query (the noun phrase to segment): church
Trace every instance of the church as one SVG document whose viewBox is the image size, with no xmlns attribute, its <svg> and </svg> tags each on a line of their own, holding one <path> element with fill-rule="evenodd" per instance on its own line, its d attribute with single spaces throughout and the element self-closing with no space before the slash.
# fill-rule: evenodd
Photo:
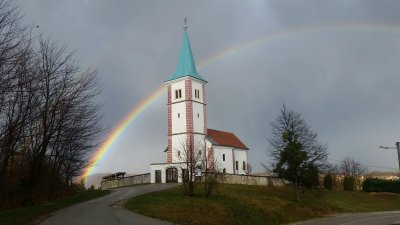
<svg viewBox="0 0 400 225">
<path fill-rule="evenodd" d="M 247 153 L 249 149 L 246 146 L 236 135 L 230 132 L 213 129 L 209 129 L 207 125 L 206 102 L 206 88 L 207 80 L 198 74 L 191 49 L 187 32 L 187 27 L 185 26 L 178 64 L 176 72 L 165 81 L 167 87 L 168 129 L 168 146 L 165 151 L 165 162 L 151 164 L 151 183 L 163 183 L 182 182 L 183 172 L 188 169 L 186 167 L 189 158 L 196 163 L 206 165 L 221 173 L 238 174 L 244 175 L 248 173 L 248 158 Z M 197 170 L 196 174 L 201 177 L 201 165 Z"/>
</svg>

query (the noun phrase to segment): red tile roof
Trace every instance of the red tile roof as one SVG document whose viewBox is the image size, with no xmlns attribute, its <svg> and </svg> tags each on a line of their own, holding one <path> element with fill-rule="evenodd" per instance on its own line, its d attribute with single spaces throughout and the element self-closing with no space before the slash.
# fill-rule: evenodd
<svg viewBox="0 0 400 225">
<path fill-rule="evenodd" d="M 210 129 L 207 129 L 207 135 L 211 140 L 211 142 L 217 145 L 232 147 L 240 149 L 250 150 L 232 133 L 223 131 L 222 131 Z"/>
</svg>

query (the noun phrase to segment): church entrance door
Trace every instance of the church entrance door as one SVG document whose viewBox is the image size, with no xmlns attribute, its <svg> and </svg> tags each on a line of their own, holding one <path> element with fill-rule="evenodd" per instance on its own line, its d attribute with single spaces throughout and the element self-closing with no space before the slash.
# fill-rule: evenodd
<svg viewBox="0 0 400 225">
<path fill-rule="evenodd" d="M 161 183 L 161 170 L 155 170 L 155 182 L 157 183 Z"/>
<path fill-rule="evenodd" d="M 166 169 L 166 182 L 169 183 L 177 183 L 178 181 L 178 173 L 177 168 L 173 167 Z"/>
</svg>

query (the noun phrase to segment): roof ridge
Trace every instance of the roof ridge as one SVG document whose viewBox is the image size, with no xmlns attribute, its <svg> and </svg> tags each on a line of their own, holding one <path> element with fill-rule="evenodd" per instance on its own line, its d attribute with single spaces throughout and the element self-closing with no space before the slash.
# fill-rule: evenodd
<svg viewBox="0 0 400 225">
<path fill-rule="evenodd" d="M 235 134 L 230 132 L 217 130 L 208 128 L 207 131 L 207 137 L 211 139 L 216 145 L 223 146 L 233 147 L 235 148 L 249 150 L 249 149 Z"/>
<path fill-rule="evenodd" d="M 233 134 L 235 133 L 227 131 L 219 130 L 215 129 L 207 128 L 207 130 L 212 130 L 222 132 Z"/>
</svg>

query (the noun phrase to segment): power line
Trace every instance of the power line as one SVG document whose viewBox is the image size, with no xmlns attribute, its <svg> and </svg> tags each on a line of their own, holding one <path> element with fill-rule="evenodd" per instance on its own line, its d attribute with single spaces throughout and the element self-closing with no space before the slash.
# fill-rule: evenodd
<svg viewBox="0 0 400 225">
<path fill-rule="evenodd" d="M 375 168 L 386 169 L 397 170 L 397 168 L 386 167 L 373 165 L 369 165 L 361 163 L 360 164 L 362 165 L 369 168 Z M 342 160 L 332 159 L 333 158 L 328 158 L 329 161 L 342 162 Z"/>
</svg>

